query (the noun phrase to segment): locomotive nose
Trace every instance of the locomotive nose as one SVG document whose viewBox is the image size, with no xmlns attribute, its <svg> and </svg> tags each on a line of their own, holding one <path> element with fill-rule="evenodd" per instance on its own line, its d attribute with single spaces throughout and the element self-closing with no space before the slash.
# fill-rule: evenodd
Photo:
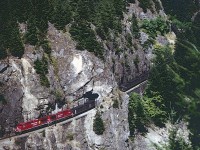
<svg viewBox="0 0 200 150">
<path fill-rule="evenodd" d="M 16 132 L 20 132 L 20 129 L 18 127 L 13 130 Z"/>
</svg>

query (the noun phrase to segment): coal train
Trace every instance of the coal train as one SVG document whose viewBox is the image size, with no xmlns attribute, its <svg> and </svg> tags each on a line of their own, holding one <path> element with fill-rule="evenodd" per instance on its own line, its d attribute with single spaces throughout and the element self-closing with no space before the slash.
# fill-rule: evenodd
<svg viewBox="0 0 200 150">
<path fill-rule="evenodd" d="M 96 104 L 95 100 L 83 99 L 81 100 L 80 100 L 75 103 L 74 104 L 73 108 L 64 110 L 56 113 L 56 114 L 47 115 L 47 116 L 41 118 L 35 119 L 25 122 L 19 123 L 17 124 L 15 129 L 14 130 L 16 134 L 22 134 L 22 133 L 31 131 L 36 130 L 43 127 L 51 125 L 76 116 L 87 111 L 92 109 L 95 108 L 95 104 Z"/>
</svg>

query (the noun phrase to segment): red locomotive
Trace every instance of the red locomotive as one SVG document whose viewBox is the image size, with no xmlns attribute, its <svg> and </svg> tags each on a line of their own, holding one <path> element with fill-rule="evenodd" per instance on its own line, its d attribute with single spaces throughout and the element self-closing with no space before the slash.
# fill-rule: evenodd
<svg viewBox="0 0 200 150">
<path fill-rule="evenodd" d="M 32 120 L 30 121 L 17 124 L 16 129 L 15 127 L 15 132 L 19 133 L 25 131 L 33 129 L 37 127 L 41 127 L 40 126 L 52 123 L 55 121 L 58 121 L 65 118 L 71 117 L 73 114 L 72 110 L 68 109 L 63 111 L 62 111 L 55 114 L 46 116 L 41 118 Z"/>
<path fill-rule="evenodd" d="M 95 100 L 83 99 L 78 101 L 77 105 L 73 106 L 73 108 L 62 111 L 55 114 L 50 115 L 40 118 L 25 122 L 17 124 L 16 128 L 14 129 L 15 133 L 21 133 L 25 131 L 26 132 L 32 130 L 36 130 L 47 125 L 55 123 L 58 121 L 61 121 L 68 118 L 76 116 L 82 113 L 92 109 L 95 108 L 95 104 L 96 104 Z"/>
</svg>

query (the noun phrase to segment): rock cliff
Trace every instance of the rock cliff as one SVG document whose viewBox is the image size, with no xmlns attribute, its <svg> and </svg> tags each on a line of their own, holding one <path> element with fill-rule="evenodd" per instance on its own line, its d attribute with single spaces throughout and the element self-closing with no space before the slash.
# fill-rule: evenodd
<svg viewBox="0 0 200 150">
<path fill-rule="evenodd" d="M 17 123 L 33 119 L 56 111 L 62 107 L 66 108 L 71 106 L 73 101 L 79 99 L 87 92 L 91 91 L 99 95 L 97 108 L 90 111 L 84 116 L 71 122 L 48 127 L 43 131 L 31 133 L 27 136 L 23 137 L 9 139 L 0 141 L 0 149 L 14 149 L 18 150 L 25 149 L 34 150 L 38 149 L 55 150 L 61 149 L 66 150 L 87 150 L 91 149 L 108 150 L 123 150 L 134 149 L 129 139 L 128 112 L 128 106 L 129 96 L 118 90 L 118 85 L 125 83 L 146 71 L 150 69 L 150 61 L 153 56 L 151 43 L 144 49 L 144 44 L 148 39 L 148 35 L 139 29 L 139 38 L 135 38 L 131 31 L 133 25 L 131 21 L 135 16 L 139 20 L 156 18 L 159 15 L 166 17 L 162 10 L 152 13 L 149 9 L 145 14 L 140 6 L 137 0 L 135 4 L 131 4 L 127 6 L 127 12 L 123 14 L 124 18 L 122 21 L 122 33 L 118 35 L 114 35 L 114 33 L 110 33 L 111 39 L 106 41 L 102 39 L 96 34 L 97 40 L 103 44 L 105 60 L 101 60 L 91 53 L 86 50 L 80 51 L 76 49 L 76 41 L 72 40 L 71 36 L 69 33 L 70 25 L 66 26 L 65 32 L 56 29 L 53 24 L 48 23 L 47 39 L 51 48 L 51 53 L 49 56 L 42 47 L 38 46 L 25 45 L 25 52 L 22 58 L 10 57 L 0 61 L 0 95 L 5 101 L 1 101 L 0 106 L 0 116 L 1 120 L 0 125 L 1 130 L 0 135 L 5 136 L 13 133 L 13 129 Z M 93 119 L 97 112 L 101 114 L 105 127 L 104 135 L 96 135 L 93 130 Z M 41 64 L 48 67 L 45 74 L 46 78 L 44 79 L 49 81 L 48 86 L 41 86 L 41 77 L 35 68 L 37 60 L 45 60 L 45 64 Z M 158 36 L 156 40 L 162 44 L 168 43 L 168 40 L 162 36 Z M 26 24 L 20 24 L 21 35 L 26 32 Z M 113 102 L 118 100 L 118 108 L 113 108 Z M 95 30 L 95 25 L 90 26 Z"/>
</svg>

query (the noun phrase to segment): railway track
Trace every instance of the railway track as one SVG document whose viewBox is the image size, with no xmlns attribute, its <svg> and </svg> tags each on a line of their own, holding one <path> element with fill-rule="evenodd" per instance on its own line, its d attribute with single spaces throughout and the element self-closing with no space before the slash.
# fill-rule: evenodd
<svg viewBox="0 0 200 150">
<path fill-rule="evenodd" d="M 47 127 L 32 131 L 25 133 L 24 134 L 16 135 L 9 137 L 2 138 L 0 141 L 3 142 L 9 139 L 10 139 L 10 141 L 15 138 L 20 138 L 25 137 L 31 134 L 32 133 L 38 132 L 36 133 L 42 132 L 47 128 L 51 128 L 53 126 L 57 125 L 61 125 L 72 122 L 72 121 L 77 120 L 85 116 L 89 113 L 90 113 L 91 110 L 92 112 L 93 107 L 92 109 L 76 116 L 71 118 L 67 118 L 67 119 L 61 122 L 54 124 L 52 124 Z"/>
<path fill-rule="evenodd" d="M 38 131 L 43 130 L 47 127 L 48 127 L 58 124 L 62 124 L 69 121 L 70 122 L 71 120 L 79 118 L 86 113 L 88 113 L 88 111 L 94 109 L 96 105 L 96 101 L 94 101 L 88 100 L 90 101 L 86 101 L 83 105 L 77 105 L 76 107 L 72 108 L 71 109 L 74 115 L 72 116 L 68 116 L 70 117 L 63 118 L 59 120 L 54 121 L 47 124 L 44 124 L 40 126 L 36 127 L 35 128 L 24 131 L 23 130 L 20 134 L 14 133 L 13 133 L 0 139 L 0 141 L 11 138 L 16 137 L 24 137 L 24 136 L 34 132 L 40 132 Z"/>
<path fill-rule="evenodd" d="M 57 121 L 50 124 L 46 124 L 41 126 L 41 127 L 36 128 L 35 127 L 33 131 L 30 130 L 26 132 L 19 135 L 13 134 L 9 136 L 6 136 L 0 139 L 1 143 L 2 142 L 9 139 L 25 137 L 29 135 L 31 133 L 38 132 L 42 132 L 46 128 L 51 127 L 55 125 L 60 125 L 68 123 L 78 119 L 82 117 L 87 115 L 90 111 L 90 110 L 94 109 L 96 105 L 96 101 L 89 103 L 87 103 L 87 106 L 81 105 L 83 106 L 78 106 L 74 108 L 72 108 L 72 110 L 74 113 L 74 115 L 73 116 L 69 118 L 65 118 Z M 128 94 L 129 94 L 140 87 L 141 86 L 147 84 L 148 74 L 144 73 L 146 74 L 140 76 L 128 83 L 121 86 L 120 89 L 124 92 Z M 132 84 L 134 85 L 131 85 Z M 125 87 L 126 86 L 128 87 Z"/>
<path fill-rule="evenodd" d="M 132 80 L 129 81 L 123 84 L 122 84 L 119 86 L 120 90 L 123 90 L 121 91 L 126 92 L 138 85 L 143 82 L 147 81 L 147 80 L 149 76 L 149 71 L 147 71 L 142 74 L 138 76 Z"/>
<path fill-rule="evenodd" d="M 132 88 L 126 91 L 125 93 L 129 94 L 128 95 L 132 93 L 132 92 L 136 92 L 136 93 L 140 94 L 141 91 L 143 91 L 139 88 L 142 86 L 146 86 L 147 82 L 147 80 L 144 81 L 138 84 Z"/>
</svg>

